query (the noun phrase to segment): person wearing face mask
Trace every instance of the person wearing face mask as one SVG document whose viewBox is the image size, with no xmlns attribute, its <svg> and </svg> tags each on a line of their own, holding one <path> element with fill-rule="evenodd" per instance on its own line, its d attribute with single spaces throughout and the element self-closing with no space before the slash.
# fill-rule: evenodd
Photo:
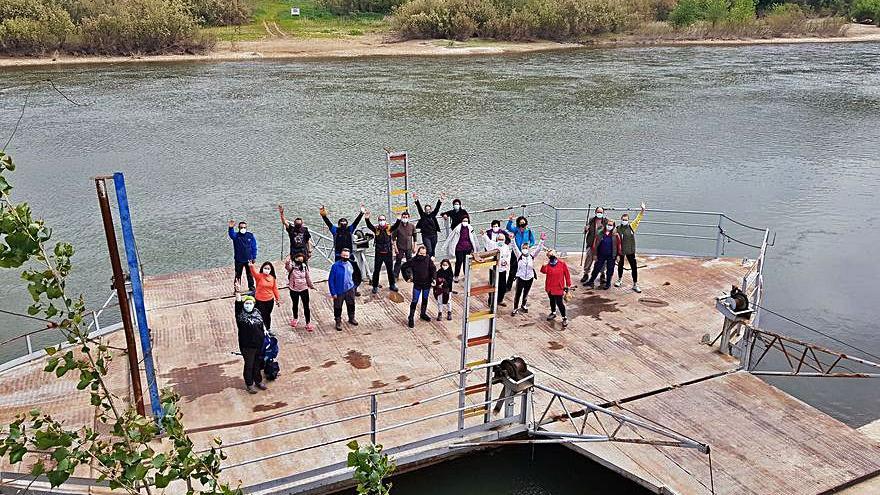
<svg viewBox="0 0 880 495">
<path fill-rule="evenodd" d="M 302 253 L 298 253 L 291 259 L 289 255 L 285 261 L 285 267 L 288 273 L 288 283 L 289 291 L 292 303 L 292 313 L 293 317 L 290 321 L 290 326 L 295 329 L 299 326 L 299 302 L 302 301 L 304 319 L 306 330 L 310 332 L 314 331 L 314 326 L 311 322 L 310 314 L 309 293 L 309 289 L 317 289 L 311 280 L 309 267 L 306 263 L 306 256 Z"/>
<path fill-rule="evenodd" d="M 412 297 L 408 319 L 408 328 L 414 328 L 414 318 L 417 305 L 421 299 L 420 319 L 424 321 L 431 321 L 431 319 L 427 314 L 427 307 L 430 290 L 436 274 L 436 267 L 431 259 L 427 255 L 427 249 L 423 246 L 419 246 L 415 256 L 403 264 L 403 270 L 410 270 L 412 274 L 412 280 L 413 284 Z"/>
<path fill-rule="evenodd" d="M 447 211 L 442 214 L 442 217 L 450 221 L 450 229 L 453 230 L 463 221 L 463 219 L 469 216 L 467 211 L 461 207 L 461 199 L 454 199 L 452 209 Z"/>
<path fill-rule="evenodd" d="M 409 261 L 413 256 L 413 251 L 416 237 L 415 234 L 416 224 L 410 222 L 410 215 L 408 211 L 404 211 L 397 219 L 392 229 L 392 239 L 394 242 L 395 253 L 394 258 L 394 266 L 393 270 L 395 281 L 399 278 L 402 264 L 402 260 Z"/>
<path fill-rule="evenodd" d="M 277 281 L 274 266 L 268 261 L 263 263 L 258 271 L 254 263 L 250 263 L 249 267 L 256 283 L 256 288 L 254 292 L 254 297 L 256 301 L 256 306 L 261 315 L 266 331 L 271 332 L 271 315 L 276 302 L 281 305 L 280 295 L 277 286 Z"/>
<path fill-rule="evenodd" d="M 329 211 L 322 205 L 319 210 L 322 219 L 327 226 L 333 236 L 335 259 L 338 260 L 341 256 L 342 249 L 347 249 L 350 253 L 354 251 L 353 235 L 366 210 L 363 204 L 361 204 L 359 213 L 352 224 L 349 224 L 347 218 L 343 217 L 338 220 L 338 224 L 334 226 L 329 219 Z M 353 256 L 348 261 L 353 271 L 353 279 L 355 286 L 355 294 L 358 295 L 357 288 L 362 283 L 362 273 Z"/>
<path fill-rule="evenodd" d="M 490 270 L 489 284 L 494 286 L 496 274 L 498 278 L 497 299 L 497 306 L 506 307 L 505 297 L 507 292 L 506 284 L 508 271 L 510 264 L 511 254 L 511 250 L 507 234 L 501 231 L 495 238 L 495 242 L 494 246 L 487 245 L 487 251 L 494 249 L 498 251 L 498 256 L 497 275 L 495 267 Z M 490 295 L 486 305 L 491 306 L 492 296 Z"/>
<path fill-rule="evenodd" d="M 449 302 L 453 284 L 453 275 L 451 263 L 448 259 L 443 259 L 440 264 L 440 269 L 436 272 L 434 288 L 434 295 L 438 308 L 437 322 L 441 320 L 445 309 L 447 320 L 452 320 L 451 306 Z"/>
<path fill-rule="evenodd" d="M 614 220 L 608 219 L 605 225 L 604 232 L 596 237 L 592 250 L 596 260 L 591 276 L 585 285 L 590 288 L 594 287 L 594 281 L 601 271 L 604 273 L 604 282 L 600 282 L 600 288 L 605 289 L 609 289 L 613 275 L 615 262 L 621 251 L 621 236 L 614 231 Z"/>
<path fill-rule="evenodd" d="M 256 387 L 262 390 L 268 389 L 262 382 L 261 364 L 263 359 L 261 355 L 264 341 L 264 324 L 260 312 L 256 310 L 256 303 L 254 298 L 236 293 L 235 310 L 235 315 L 240 351 L 244 360 L 243 376 L 247 392 L 253 394 L 257 393 Z"/>
<path fill-rule="evenodd" d="M 342 248 L 339 259 L 332 265 L 328 278 L 328 284 L 331 297 L 333 301 L 335 324 L 336 331 L 342 331 L 342 326 L 341 319 L 343 302 L 347 310 L 349 324 L 353 326 L 359 325 L 355 318 L 355 285 L 353 279 L 353 269 L 350 260 L 350 250 L 346 248 Z"/>
<path fill-rule="evenodd" d="M 519 312 L 528 313 L 527 302 L 528 294 L 536 276 L 534 268 L 534 259 L 537 254 L 541 252 L 546 238 L 546 233 L 540 234 L 540 241 L 537 246 L 531 247 L 530 242 L 524 242 L 520 249 L 515 242 L 512 244 L 515 258 L 517 261 L 515 276 L 516 280 L 516 289 L 514 299 L 514 308 L 512 315 L 516 316 Z"/>
<path fill-rule="evenodd" d="M 566 263 L 558 258 L 557 254 L 553 249 L 547 253 L 548 257 L 548 262 L 541 267 L 541 273 L 545 274 L 545 289 L 549 298 L 551 312 L 546 319 L 549 321 L 555 319 L 557 315 L 557 309 L 562 317 L 562 324 L 565 328 L 568 324 L 564 300 L 564 296 L 568 292 L 571 285 L 571 279 L 569 270 Z"/>
<path fill-rule="evenodd" d="M 633 283 L 632 290 L 637 293 L 642 293 L 638 283 L 637 263 L 635 255 L 636 251 L 636 240 L 635 235 L 638 227 L 643 217 L 646 207 L 643 201 L 640 211 L 634 220 L 630 221 L 628 213 L 624 213 L 621 218 L 621 223 L 617 228 L 617 232 L 621 239 L 621 250 L 618 262 L 618 278 L 614 285 L 619 288 L 622 284 L 622 278 L 624 266 L 624 257 L 628 261 L 632 275 Z"/>
<path fill-rule="evenodd" d="M 378 293 L 380 272 L 383 264 L 385 265 L 390 290 L 396 292 L 398 291 L 395 278 L 393 271 L 393 235 L 396 230 L 396 226 L 389 225 L 384 215 L 378 215 L 378 226 L 371 223 L 369 210 L 365 213 L 366 225 L 374 233 L 374 265 L 371 282 L 373 295 Z"/>
<path fill-rule="evenodd" d="M 520 216 L 516 218 L 516 222 L 514 224 L 514 214 L 509 214 L 506 230 L 512 234 L 514 238 L 514 242 L 519 251 L 521 252 L 524 244 L 535 245 L 535 237 L 532 230 L 528 226 L 528 219 L 524 216 Z M 512 289 L 518 268 L 518 259 L 515 251 L 511 251 L 511 266 L 509 276 L 507 282 L 507 290 L 510 291 Z"/>
<path fill-rule="evenodd" d="M 422 242 L 425 246 L 427 250 L 428 256 L 434 258 L 440 227 L 436 217 L 442 204 L 446 197 L 445 193 L 441 193 L 437 202 L 433 209 L 429 204 L 423 208 L 415 192 L 412 195 L 420 217 L 415 228 L 421 232 L 422 238 Z"/>
<path fill-rule="evenodd" d="M 254 280 L 250 271 L 247 266 L 256 260 L 257 254 L 257 242 L 254 235 L 248 231 L 246 222 L 239 222 L 237 231 L 234 220 L 229 220 L 228 225 L 228 236 L 232 240 L 234 249 L 235 273 L 234 283 L 239 285 L 243 272 L 246 276 L 250 293 L 254 291 Z"/>
<path fill-rule="evenodd" d="M 607 220 L 602 207 L 597 207 L 595 211 L 595 216 L 591 218 L 584 228 L 585 238 L 585 248 L 583 270 L 583 274 L 580 281 L 584 286 L 589 279 L 594 259 L 593 247 L 598 234 L 600 234 L 604 231 Z"/>
<path fill-rule="evenodd" d="M 283 205 L 279 204 L 278 209 L 280 216 L 281 222 L 283 226 L 288 234 L 290 243 L 290 256 L 294 257 L 298 254 L 303 254 L 306 260 L 310 259 L 311 253 L 310 241 L 311 237 L 309 230 L 305 225 L 302 218 L 295 218 L 292 223 L 286 219 Z"/>
<path fill-rule="evenodd" d="M 451 256 L 455 258 L 455 264 L 454 281 L 458 283 L 460 273 L 465 260 L 466 256 L 474 252 L 474 249 L 478 246 L 476 237 L 470 225 L 469 217 L 464 217 L 461 222 L 452 231 L 445 241 L 444 250 Z"/>
</svg>

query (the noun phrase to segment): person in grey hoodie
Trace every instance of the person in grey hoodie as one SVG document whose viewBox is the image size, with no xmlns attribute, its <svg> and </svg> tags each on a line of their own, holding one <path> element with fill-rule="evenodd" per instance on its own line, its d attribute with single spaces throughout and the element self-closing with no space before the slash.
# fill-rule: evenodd
<svg viewBox="0 0 880 495">
<path fill-rule="evenodd" d="M 410 223 L 410 212 L 404 211 L 398 218 L 392 229 L 392 237 L 394 245 L 394 260 L 393 272 L 395 280 L 399 278 L 402 262 L 404 259 L 408 262 L 412 259 L 415 239 L 416 238 L 415 231 L 416 226 L 415 223 Z"/>
</svg>

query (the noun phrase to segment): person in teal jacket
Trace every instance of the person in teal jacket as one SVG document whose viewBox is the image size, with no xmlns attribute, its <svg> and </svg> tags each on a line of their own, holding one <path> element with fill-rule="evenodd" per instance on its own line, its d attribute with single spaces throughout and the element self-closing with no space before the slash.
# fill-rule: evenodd
<svg viewBox="0 0 880 495">
<path fill-rule="evenodd" d="M 514 240 L 518 251 L 522 251 L 523 245 L 535 246 L 536 240 L 532 230 L 528 226 L 528 219 L 524 216 L 519 216 L 514 224 L 514 214 L 509 214 L 506 230 L 513 234 Z M 511 259 L 509 273 L 506 283 L 506 290 L 511 291 L 515 280 L 518 266 L 516 251 L 511 251 Z"/>
</svg>

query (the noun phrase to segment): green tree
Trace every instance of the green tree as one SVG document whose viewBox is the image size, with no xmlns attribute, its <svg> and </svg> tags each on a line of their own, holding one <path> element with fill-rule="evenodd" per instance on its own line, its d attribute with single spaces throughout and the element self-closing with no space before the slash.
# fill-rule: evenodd
<svg viewBox="0 0 880 495">
<path fill-rule="evenodd" d="M 49 356 L 45 370 L 59 378 L 69 373 L 78 373 L 78 388 L 96 409 L 97 427 L 65 424 L 37 410 L 16 416 L 13 422 L 0 431 L 0 455 L 13 465 L 21 464 L 34 480 L 44 475 L 53 487 L 63 484 L 79 466 L 87 466 L 99 475 L 98 480 L 107 481 L 111 489 L 134 493 L 152 494 L 152 489 L 163 489 L 176 482 L 190 494 L 212 494 L 235 495 L 241 492 L 220 481 L 221 462 L 225 457 L 218 438 L 206 452 L 197 453 L 191 440 L 186 434 L 178 404 L 179 397 L 170 390 L 162 390 L 161 401 L 165 414 L 160 428 L 152 419 L 137 414 L 133 404 L 113 394 L 105 380 L 113 356 L 107 346 L 89 338 L 84 316 L 85 304 L 82 295 L 74 297 L 67 294 L 66 281 L 72 269 L 73 245 L 58 241 L 51 247 L 52 230 L 42 220 L 34 217 L 28 203 L 15 203 L 11 197 L 12 186 L 8 176 L 16 168 L 10 156 L 0 151 L 0 269 L 23 269 L 22 276 L 34 303 L 26 310 L 30 315 L 44 318 L 61 331 L 70 345 L 66 350 L 50 347 L 45 350 Z"/>
<path fill-rule="evenodd" d="M 361 446 L 354 440 L 346 444 L 350 450 L 347 460 L 347 466 L 355 468 L 354 479 L 358 483 L 356 488 L 358 495 L 388 495 L 391 488 L 391 483 L 385 484 L 384 479 L 392 473 L 396 468 L 395 462 L 384 453 L 382 445 L 369 444 Z"/>
</svg>

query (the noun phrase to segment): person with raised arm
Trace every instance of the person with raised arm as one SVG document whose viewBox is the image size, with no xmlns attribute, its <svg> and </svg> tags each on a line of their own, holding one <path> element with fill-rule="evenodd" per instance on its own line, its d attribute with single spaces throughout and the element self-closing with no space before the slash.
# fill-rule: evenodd
<svg viewBox="0 0 880 495">
<path fill-rule="evenodd" d="M 324 222 L 330 231 L 333 238 L 335 258 L 337 261 L 341 256 L 342 249 L 347 249 L 350 254 L 354 252 L 353 234 L 367 210 L 361 202 L 360 210 L 353 223 L 349 224 L 348 219 L 344 217 L 339 218 L 337 225 L 333 225 L 329 218 L 329 212 L 325 206 L 321 205 L 319 212 Z M 354 257 L 350 256 L 349 263 L 353 271 L 352 277 L 355 285 L 355 295 L 359 295 L 357 289 L 362 281 L 362 273 Z"/>
<path fill-rule="evenodd" d="M 544 242 L 546 238 L 546 233 L 541 233 L 539 242 L 537 246 L 532 247 L 529 242 L 524 242 L 521 248 L 517 246 L 516 242 L 512 243 L 515 258 L 517 261 L 515 276 L 516 280 L 516 289 L 514 299 L 514 307 L 512 315 L 516 315 L 521 312 L 528 313 L 528 306 L 527 301 L 530 290 L 536 276 L 534 265 L 535 256 L 540 253 L 544 246 Z"/>
<path fill-rule="evenodd" d="M 416 227 L 421 232 L 422 238 L 422 242 L 425 246 L 429 257 L 436 257 L 435 252 L 438 240 L 438 235 L 441 229 L 437 220 L 437 216 L 443 201 L 445 201 L 446 197 L 445 193 L 441 193 L 437 202 L 433 209 L 430 204 L 423 207 L 420 202 L 416 193 L 411 193 L 420 217 Z"/>
<path fill-rule="evenodd" d="M 624 257 L 627 260 L 631 271 L 633 283 L 632 290 L 637 293 L 642 293 L 638 284 L 637 261 L 635 256 L 636 252 L 636 232 L 646 210 L 646 205 L 642 201 L 640 210 L 635 219 L 630 222 L 629 213 L 624 213 L 621 217 L 621 223 L 617 228 L 617 232 L 621 239 L 621 251 L 618 260 L 618 278 L 614 285 L 619 288 L 622 284 L 622 278 L 624 266 Z"/>
<path fill-rule="evenodd" d="M 278 210 L 280 215 L 280 219 L 283 226 L 288 235 L 290 247 L 290 256 L 294 257 L 298 254 L 303 254 L 307 261 L 311 256 L 311 250 L 310 243 L 311 235 L 308 228 L 304 224 L 303 219 L 299 217 L 295 218 L 293 222 L 289 222 L 285 216 L 285 211 L 282 204 L 278 204 Z"/>
<path fill-rule="evenodd" d="M 316 288 L 311 279 L 309 266 L 303 253 L 298 253 L 291 258 L 289 255 L 285 261 L 285 267 L 288 272 L 288 286 L 292 304 L 292 313 L 293 317 L 290 321 L 290 326 L 295 329 L 299 326 L 299 302 L 302 301 L 303 314 L 305 323 L 306 330 L 310 332 L 314 331 L 314 326 L 311 322 L 309 295 L 309 289 L 315 290 Z"/>
<path fill-rule="evenodd" d="M 385 216 L 380 214 L 378 217 L 378 225 L 374 225 L 370 219 L 370 212 L 366 211 L 364 215 L 368 229 L 375 235 L 374 240 L 374 265 L 371 282 L 372 288 L 372 294 L 377 294 L 379 286 L 378 284 L 382 265 L 384 264 L 386 269 L 390 290 L 396 292 L 398 291 L 395 278 L 393 271 L 393 235 L 396 230 L 396 226 L 389 225 Z"/>
<path fill-rule="evenodd" d="M 528 226 L 528 219 L 524 216 L 520 216 L 516 218 L 516 222 L 514 223 L 515 214 L 511 213 L 508 218 L 506 229 L 513 237 L 516 248 L 521 252 L 525 243 L 533 247 L 536 242 L 533 231 Z M 511 252 L 511 266 L 509 272 L 509 276 L 507 282 L 507 290 L 510 291 L 516 278 L 518 263 L 516 252 L 515 250 Z"/>
<path fill-rule="evenodd" d="M 235 220 L 229 220 L 228 225 L 228 236 L 232 240 L 234 251 L 235 273 L 234 284 L 239 284 L 243 273 L 245 274 L 248 284 L 249 291 L 253 292 L 255 289 L 253 277 L 248 267 L 250 263 L 255 262 L 257 255 L 257 242 L 255 237 L 248 229 L 247 222 L 239 221 L 237 231 Z"/>
</svg>

